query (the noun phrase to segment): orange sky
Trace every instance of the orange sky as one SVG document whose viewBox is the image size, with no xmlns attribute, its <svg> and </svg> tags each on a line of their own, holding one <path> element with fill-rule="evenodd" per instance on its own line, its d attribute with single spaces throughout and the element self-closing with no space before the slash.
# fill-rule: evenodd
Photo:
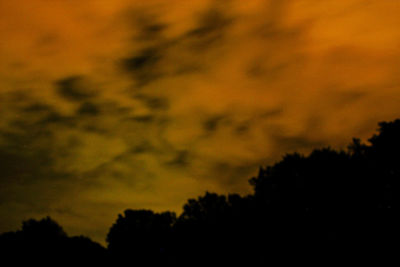
<svg viewBox="0 0 400 267">
<path fill-rule="evenodd" d="M 400 118 L 400 2 L 391 0 L 307 0 L 197 1 L 59 0 L 0 0 L 0 175 L 0 217 L 0 232 L 17 229 L 23 219 L 49 215 L 57 221 L 71 234 L 83 234 L 103 243 L 108 229 L 122 210 L 129 208 L 149 208 L 157 211 L 172 210 L 178 212 L 187 199 L 202 194 L 206 191 L 250 193 L 248 179 L 255 175 L 260 165 L 271 164 L 288 151 L 306 152 L 318 147 L 330 145 L 336 148 L 345 148 L 353 136 L 367 138 L 375 131 L 378 121 Z"/>
</svg>

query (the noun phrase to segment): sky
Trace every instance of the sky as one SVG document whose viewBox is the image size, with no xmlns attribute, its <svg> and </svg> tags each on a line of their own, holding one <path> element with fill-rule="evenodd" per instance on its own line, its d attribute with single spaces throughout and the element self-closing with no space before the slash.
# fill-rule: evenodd
<svg viewBox="0 0 400 267">
<path fill-rule="evenodd" d="M 309 153 L 312 149 L 329 146 L 336 149 L 345 149 L 354 136 L 365 140 L 376 131 L 378 122 L 400 118 L 400 1 L 388 0 L 190 0 L 147 0 L 87 0 L 0 0 L 0 232 L 19 229 L 22 220 L 51 216 L 71 235 L 85 235 L 103 244 L 109 228 L 126 208 L 179 212 L 188 198 L 194 198 L 208 191 L 224 194 L 237 193 L 244 195 L 252 192 L 248 180 L 257 174 L 259 167 L 272 164 L 289 152 Z"/>
</svg>

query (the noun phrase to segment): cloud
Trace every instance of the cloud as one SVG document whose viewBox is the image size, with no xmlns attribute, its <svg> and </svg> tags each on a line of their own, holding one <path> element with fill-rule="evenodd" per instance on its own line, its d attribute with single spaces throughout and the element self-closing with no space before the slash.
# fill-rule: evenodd
<svg viewBox="0 0 400 267">
<path fill-rule="evenodd" d="M 3 217 L 6 215 L 12 217 L 8 222 L 7 227 L 15 227 L 19 224 L 15 224 L 17 220 L 21 221 L 28 216 L 44 215 L 48 213 L 52 206 L 64 198 L 65 194 L 69 194 L 74 187 L 79 186 L 73 175 L 68 171 L 56 168 L 57 160 L 60 156 L 60 152 L 61 144 L 57 143 L 54 132 L 48 127 L 43 127 L 38 123 L 31 121 L 38 115 L 31 112 L 38 113 L 47 112 L 48 106 L 44 110 L 42 105 L 31 104 L 25 112 L 29 111 L 30 115 L 23 113 L 26 120 L 19 120 L 17 124 L 11 124 L 5 129 L 0 129 L 0 197 L 1 206 L 0 211 Z M 44 185 L 47 189 L 43 190 Z"/>
<path fill-rule="evenodd" d="M 159 40 L 164 38 L 165 32 L 168 28 L 169 25 L 158 20 L 159 18 L 155 15 L 148 12 L 143 12 L 143 8 L 142 10 L 131 10 L 128 14 L 132 21 L 133 26 L 136 30 L 135 40 L 142 42 L 145 41 L 150 41 Z"/>
<path fill-rule="evenodd" d="M 122 58 L 119 62 L 119 67 L 133 78 L 136 82 L 136 86 L 142 87 L 152 82 L 165 77 L 169 78 L 179 75 L 184 75 L 205 70 L 204 62 L 199 62 L 198 57 L 195 53 L 210 50 L 221 44 L 225 36 L 234 20 L 234 17 L 218 5 L 214 3 L 210 6 L 204 7 L 201 10 L 194 12 L 195 19 L 190 28 L 182 30 L 176 33 L 168 35 L 168 31 L 171 26 L 171 22 L 163 22 L 162 18 L 144 10 L 138 16 L 138 10 L 128 12 L 134 22 L 132 25 L 136 34 L 132 46 L 134 52 Z"/>
<path fill-rule="evenodd" d="M 136 97 L 135 98 L 141 101 L 145 104 L 145 106 L 152 110 L 165 110 L 169 108 L 170 102 L 167 97 L 154 96 L 150 95 L 138 94 L 134 96 Z"/>
<path fill-rule="evenodd" d="M 202 12 L 198 17 L 195 27 L 187 32 L 185 35 L 186 41 L 189 41 L 191 48 L 199 50 L 203 50 L 208 48 L 216 42 L 224 38 L 226 32 L 233 21 L 233 18 L 228 16 L 228 15 L 216 6 L 208 9 Z"/>
<path fill-rule="evenodd" d="M 173 158 L 169 161 L 166 163 L 169 165 L 178 167 L 182 168 L 188 166 L 190 163 L 190 152 L 187 150 L 179 150 L 181 151 L 177 151 Z"/>
<path fill-rule="evenodd" d="M 254 170 L 260 167 L 262 163 L 258 161 L 252 162 L 244 162 L 236 164 L 229 162 L 219 161 L 221 162 L 213 162 L 211 166 L 212 166 L 212 173 L 214 173 L 215 177 L 218 177 L 218 182 L 222 188 L 227 187 L 231 188 L 232 192 L 239 192 L 243 190 L 243 182 L 249 180 L 255 172 Z"/>
<path fill-rule="evenodd" d="M 329 145 L 340 148 L 346 145 L 353 136 L 367 137 L 375 130 L 377 121 L 389 120 L 400 116 L 398 109 L 400 52 L 399 7 L 394 1 L 320 1 L 314 0 L 194 1 L 152 1 L 148 2 L 117 0 L 105 5 L 98 1 L 75 3 L 68 1 L 56 1 L 51 5 L 43 5 L 35 1 L 21 0 L 0 2 L 0 37 L 5 40 L 0 46 L 0 114 L 0 156 L 3 163 L 0 215 L 17 223 L 23 214 L 59 216 L 61 224 L 77 234 L 94 234 L 96 240 L 102 241 L 117 212 L 129 208 L 173 209 L 178 212 L 187 198 L 201 194 L 206 190 L 222 193 L 239 192 L 246 195 L 251 189 L 246 181 L 256 173 L 259 166 L 274 162 L 287 152 L 298 150 L 305 153 L 315 147 Z"/>
<path fill-rule="evenodd" d="M 149 143 L 150 142 L 146 140 L 136 145 L 131 149 L 131 153 L 135 154 L 139 154 L 153 152 L 155 148 Z"/>
<path fill-rule="evenodd" d="M 218 130 L 219 126 L 225 121 L 226 122 L 229 117 L 227 116 L 229 115 L 216 115 L 208 118 L 203 122 L 203 127 L 206 132 L 211 133 L 217 130 Z"/>
<path fill-rule="evenodd" d="M 158 78 L 161 74 L 158 69 L 157 63 L 161 61 L 162 53 L 159 47 L 149 47 L 130 57 L 126 58 L 122 60 L 121 65 L 125 71 L 132 75 L 138 82 L 138 85 L 144 85 L 150 81 Z"/>
<path fill-rule="evenodd" d="M 77 114 L 80 115 L 96 116 L 100 114 L 101 112 L 98 106 L 93 103 L 89 102 L 85 102 L 83 103 L 82 103 L 77 111 Z"/>
<path fill-rule="evenodd" d="M 56 111 L 51 111 L 38 122 L 38 125 L 42 125 L 45 126 L 53 124 L 54 125 L 55 124 L 62 125 L 62 124 L 67 126 L 72 127 L 76 124 L 76 122 L 73 117 L 69 116 L 66 116 L 61 114 Z"/>
<path fill-rule="evenodd" d="M 36 113 L 43 113 L 52 111 L 52 107 L 50 105 L 43 103 L 38 102 L 38 103 L 29 104 L 29 105 L 24 108 L 23 109 L 24 112 L 31 113 L 31 112 Z"/>
<path fill-rule="evenodd" d="M 96 94 L 94 91 L 83 77 L 84 76 L 69 76 L 71 77 L 64 78 L 56 82 L 57 90 L 60 96 L 61 96 L 68 100 L 73 101 L 81 101 L 86 100 L 95 96 Z"/>
<path fill-rule="evenodd" d="M 154 116 L 150 115 L 141 115 L 143 116 L 138 116 L 130 118 L 133 119 L 131 120 L 141 123 L 150 123 L 154 121 Z"/>
</svg>

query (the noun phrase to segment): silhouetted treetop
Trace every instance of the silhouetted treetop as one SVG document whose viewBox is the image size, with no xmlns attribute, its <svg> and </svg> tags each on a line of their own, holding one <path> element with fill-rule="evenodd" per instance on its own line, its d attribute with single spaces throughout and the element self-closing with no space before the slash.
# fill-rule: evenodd
<svg viewBox="0 0 400 267">
<path fill-rule="evenodd" d="M 106 261 L 106 251 L 101 245 L 90 240 L 89 238 L 81 236 L 77 237 L 68 237 L 60 225 L 49 217 L 40 220 L 30 219 L 22 223 L 22 229 L 15 232 L 9 232 L 0 235 L 0 251 L 9 262 L 17 265 L 27 262 L 31 264 L 36 263 L 47 264 L 51 263 L 57 265 L 62 263 L 66 263 L 74 261 L 89 262 L 96 264 Z"/>
<path fill-rule="evenodd" d="M 224 216 L 228 209 L 229 204 L 228 203 L 225 196 L 207 192 L 204 196 L 200 197 L 196 200 L 197 199 L 189 199 L 185 205 L 184 204 L 182 215 L 181 213 L 180 219 L 194 221 L 210 222 L 217 221 Z"/>
<path fill-rule="evenodd" d="M 30 219 L 23 222 L 22 227 L 22 233 L 28 238 L 53 239 L 67 238 L 67 235 L 59 224 L 53 220 L 49 216 L 38 221 L 34 219 Z"/>
<path fill-rule="evenodd" d="M 396 150 L 400 148 L 400 119 L 390 122 L 380 122 L 379 125 L 378 134 L 374 134 L 368 141 L 371 143 L 372 147 L 376 149 L 389 150 Z"/>
<path fill-rule="evenodd" d="M 147 261 L 154 263 L 159 263 L 166 253 L 172 234 L 172 227 L 176 220 L 176 215 L 172 212 L 155 213 L 150 210 L 125 210 L 124 215 L 119 214 L 116 223 L 112 225 L 107 236 L 108 248 L 112 255 L 117 255 L 122 260 L 132 257 L 135 257 L 136 261 L 143 264 Z"/>
</svg>

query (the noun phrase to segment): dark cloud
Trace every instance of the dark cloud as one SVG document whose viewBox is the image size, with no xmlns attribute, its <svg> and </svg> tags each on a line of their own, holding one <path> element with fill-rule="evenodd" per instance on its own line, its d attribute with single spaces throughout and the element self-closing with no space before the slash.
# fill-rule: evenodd
<svg viewBox="0 0 400 267">
<path fill-rule="evenodd" d="M 122 105 L 115 101 L 107 100 L 102 99 L 104 100 L 97 99 L 97 101 L 96 102 L 86 101 L 91 104 L 95 106 L 95 108 L 99 111 L 99 115 L 109 116 L 113 116 L 115 118 L 123 118 L 127 116 L 132 112 L 133 108 L 132 106 L 128 105 Z"/>
<path fill-rule="evenodd" d="M 137 82 L 139 86 L 147 84 L 151 81 L 156 79 L 162 75 L 157 65 L 162 58 L 163 53 L 158 45 L 153 47 L 148 47 L 129 57 L 122 59 L 121 64 L 123 70 L 132 75 Z"/>
<path fill-rule="evenodd" d="M 0 175 L 1 183 L 16 184 L 24 184 L 35 183 L 39 181 L 44 181 L 50 179 L 57 179 L 64 178 L 67 174 L 55 171 L 53 168 L 55 161 L 54 155 L 56 154 L 55 147 L 53 144 L 53 136 L 45 129 L 28 127 L 24 127 L 24 131 L 0 131 Z M 29 132 L 25 130 L 29 128 Z M 24 126 L 30 126 L 28 124 Z"/>
<path fill-rule="evenodd" d="M 145 15 L 141 14 L 143 15 L 137 15 L 134 20 L 134 27 L 138 29 L 135 39 L 139 41 L 150 41 L 159 40 L 163 38 L 164 37 L 164 33 L 168 26 L 167 24 L 157 20 L 157 17 L 154 15 L 145 14 Z"/>
<path fill-rule="evenodd" d="M 187 150 L 181 150 L 177 151 L 173 158 L 169 162 L 168 160 L 167 165 L 179 167 L 185 167 L 189 165 L 191 156 L 189 151 Z"/>
<path fill-rule="evenodd" d="M 131 7 L 124 10 L 118 14 L 118 18 L 123 19 L 125 23 L 129 24 L 133 33 L 134 38 L 135 42 L 147 42 L 151 41 L 158 40 L 164 37 L 164 31 L 168 28 L 168 24 L 162 21 L 159 12 L 153 8 L 150 9 L 143 6 L 139 8 L 137 7 L 135 8 Z"/>
<path fill-rule="evenodd" d="M 139 52 L 138 54 L 126 59 L 122 62 L 123 66 L 127 71 L 134 72 L 141 71 L 145 69 L 148 69 L 155 66 L 156 63 L 160 60 L 161 56 L 159 51 L 157 48 L 153 47 L 154 48 L 147 48 Z"/>
<path fill-rule="evenodd" d="M 57 90 L 58 94 L 68 100 L 73 101 L 81 101 L 86 100 L 95 96 L 96 94 L 93 90 L 88 84 L 83 76 L 69 76 L 71 77 L 64 78 L 56 82 Z"/>
<path fill-rule="evenodd" d="M 31 133 L 52 135 L 66 129 L 71 129 L 94 133 L 102 135 L 109 133 L 111 131 L 107 127 L 102 125 L 98 120 L 93 120 L 94 116 L 101 120 L 100 116 L 112 116 L 116 121 L 123 120 L 129 113 L 131 109 L 129 108 L 123 107 L 113 102 L 93 102 L 87 101 L 80 103 L 73 115 L 64 114 L 57 110 L 54 106 L 37 101 L 33 99 L 28 100 L 18 108 L 14 112 L 16 119 L 10 119 L 7 126 L 19 132 L 29 129 Z M 136 121 L 145 122 L 146 118 L 136 118 Z M 147 118 L 147 121 L 152 120 Z"/>
<path fill-rule="evenodd" d="M 260 119 L 267 119 L 276 117 L 282 115 L 284 111 L 284 108 L 277 108 L 269 110 L 266 111 L 260 112 L 260 116 L 259 114 Z"/>
<path fill-rule="evenodd" d="M 33 104 L 29 104 L 25 107 L 18 109 L 14 110 L 14 112 L 16 119 L 12 119 L 8 121 L 8 127 L 15 130 L 20 131 L 26 131 L 26 129 L 29 129 L 31 133 L 44 132 L 50 132 L 52 127 L 56 126 L 69 127 L 75 127 L 78 121 L 76 117 L 64 115 L 56 110 L 53 106 L 39 103 L 35 103 Z"/>
<path fill-rule="evenodd" d="M 44 103 L 39 103 L 40 102 L 36 103 L 30 104 L 22 109 L 24 110 L 22 111 L 29 113 L 46 113 L 53 111 L 53 107 L 49 105 Z"/>
<path fill-rule="evenodd" d="M 157 23 L 146 23 L 142 25 L 139 37 L 141 39 L 154 39 L 160 36 L 165 29 L 167 28 L 167 24 Z"/>
<path fill-rule="evenodd" d="M 198 49 L 202 50 L 208 48 L 212 45 L 217 41 L 222 39 L 226 33 L 229 27 L 233 23 L 233 18 L 230 17 L 218 8 L 212 7 L 201 14 L 198 18 L 196 27 L 192 29 L 186 33 L 186 38 L 191 42 L 192 48 Z"/>
<path fill-rule="evenodd" d="M 244 192 L 244 188 L 243 186 L 252 176 L 256 174 L 257 169 L 265 163 L 265 162 L 259 160 L 252 162 L 241 162 L 240 164 L 224 161 L 219 161 L 210 163 L 212 176 L 217 179 L 215 181 L 220 184 L 223 189 L 232 192 Z"/>
<path fill-rule="evenodd" d="M 4 129 L 8 131 L 15 131 L 19 132 L 28 130 L 32 133 L 38 133 L 50 135 L 61 132 L 67 129 L 96 133 L 103 135 L 111 132 L 109 128 L 98 122 L 103 118 L 111 118 L 116 123 L 123 120 L 128 116 L 130 116 L 131 108 L 126 106 L 122 106 L 114 101 L 107 101 L 96 98 L 96 102 L 88 101 L 79 101 L 74 114 L 69 111 L 62 111 L 52 104 L 45 103 L 27 94 L 23 94 L 24 97 L 14 99 L 14 95 L 10 95 L 0 100 L 3 105 L 9 107 L 8 112 L 12 114 L 6 121 L 6 125 Z M 151 118 L 135 118 L 140 122 L 151 121 Z"/>
<path fill-rule="evenodd" d="M 212 133 L 218 130 L 219 127 L 224 123 L 226 123 L 229 117 L 228 115 L 224 114 L 222 115 L 217 115 L 211 116 L 204 121 L 203 124 L 203 129 L 208 133 Z"/>
<path fill-rule="evenodd" d="M 154 15 L 142 16 L 135 14 L 135 22 L 134 27 L 139 34 L 132 46 L 137 47 L 138 41 L 141 45 L 141 48 L 130 55 L 120 60 L 119 65 L 123 71 L 131 75 L 139 87 L 146 85 L 151 82 L 165 76 L 182 75 L 200 71 L 205 69 L 204 63 L 199 63 L 199 59 L 197 54 L 193 54 L 193 50 L 202 50 L 210 48 L 218 41 L 223 39 L 234 19 L 216 5 L 199 13 L 194 27 L 186 31 L 175 36 L 168 36 L 163 34 L 168 27 L 166 23 L 159 22 Z"/>
<path fill-rule="evenodd" d="M 23 147 L 18 150 L 11 151 L 4 147 L 0 147 L 0 160 L 1 184 L 4 186 L 8 186 L 11 184 L 18 184 L 22 185 L 27 183 L 31 183 L 39 180 L 43 182 L 43 178 L 46 179 L 49 175 L 44 173 L 39 166 L 50 166 L 51 160 L 48 155 L 43 155 L 37 151 L 29 151 L 31 148 L 26 145 L 26 147 Z"/>
<path fill-rule="evenodd" d="M 160 15 L 156 14 L 154 11 L 144 7 L 139 8 L 129 8 L 123 12 L 122 16 L 124 22 L 128 24 L 129 28 L 133 35 L 132 44 L 132 52 L 118 61 L 118 67 L 123 71 L 132 77 L 138 87 L 146 85 L 152 81 L 157 79 L 164 75 L 160 62 L 165 56 L 173 38 L 169 37 L 167 39 L 165 32 L 168 28 L 168 24 L 162 21 Z"/>
<path fill-rule="evenodd" d="M 105 129 L 100 126 L 99 126 L 94 123 L 86 123 L 88 124 L 84 124 L 81 128 L 81 130 L 92 133 L 95 133 L 101 135 L 109 134 L 109 130 Z"/>
<path fill-rule="evenodd" d="M 27 91 L 28 90 L 17 90 L 13 91 L 4 93 L 0 92 L 0 110 L 4 112 L 8 109 L 16 109 L 23 110 L 27 108 L 28 106 L 33 104 L 31 93 L 30 95 Z"/>
<path fill-rule="evenodd" d="M 83 115 L 92 116 L 96 116 L 100 114 L 100 109 L 96 104 L 89 102 L 85 102 L 83 103 L 82 103 L 77 111 L 77 115 Z"/>
<path fill-rule="evenodd" d="M 72 127 L 76 126 L 77 122 L 75 117 L 70 116 L 66 116 L 56 111 L 52 111 L 50 112 L 40 120 L 37 123 L 37 125 L 43 126 L 56 125 L 62 125 L 70 127 Z"/>
<path fill-rule="evenodd" d="M 165 110 L 169 108 L 169 102 L 168 98 L 164 97 L 147 95 L 139 94 L 138 94 L 134 96 L 136 97 L 134 98 L 138 99 L 144 103 L 146 107 L 147 107 L 152 110 Z"/>
<path fill-rule="evenodd" d="M 22 91 L 20 92 L 15 92 L 1 97 L 1 106 L 3 106 L 9 115 L 4 117 L 3 124 L 0 128 L 0 130 L 4 140 L 5 137 L 13 139 L 17 138 L 21 138 L 12 142 L 12 140 L 8 140 L 8 142 L 12 143 L 24 142 L 24 140 L 30 140 L 28 137 L 32 139 L 44 137 L 48 140 L 59 127 L 72 127 L 76 125 L 76 120 L 73 116 L 65 115 L 59 112 L 55 106 L 37 99 L 35 96 L 27 91 Z"/>
<path fill-rule="evenodd" d="M 131 117 L 130 119 L 136 122 L 143 123 L 150 123 L 154 121 L 155 119 L 156 118 L 152 115 L 141 115 L 143 116 L 139 116 Z"/>
<path fill-rule="evenodd" d="M 242 122 L 235 126 L 234 129 L 234 133 L 237 135 L 243 135 L 247 133 L 250 130 L 251 126 L 251 121 L 249 120 Z"/>
<path fill-rule="evenodd" d="M 154 151 L 155 148 L 154 147 L 149 141 L 144 141 L 139 144 L 135 146 L 130 150 L 132 154 L 140 154 L 149 152 Z"/>
<path fill-rule="evenodd" d="M 233 125 L 233 133 L 240 136 L 240 135 L 244 135 L 249 132 L 252 128 L 259 128 L 263 123 L 264 122 L 282 115 L 285 109 L 281 108 L 275 108 L 269 110 L 263 111 L 259 111 L 258 114 L 251 117 L 249 119 L 243 120 Z"/>
<path fill-rule="evenodd" d="M 327 142 L 324 137 L 317 134 L 325 125 L 320 114 L 312 114 L 302 121 L 302 128 L 293 133 L 291 130 L 291 125 L 285 125 L 272 121 L 266 120 L 264 126 L 266 137 L 272 146 L 270 147 L 268 152 L 270 157 L 275 158 L 279 158 L 283 153 L 296 152 L 306 153 L 312 149 L 324 146 Z M 265 118 L 267 119 L 271 116 L 281 115 L 281 111 L 275 114 L 272 110 L 272 113 Z M 269 112 L 265 113 L 269 115 Z"/>
</svg>

